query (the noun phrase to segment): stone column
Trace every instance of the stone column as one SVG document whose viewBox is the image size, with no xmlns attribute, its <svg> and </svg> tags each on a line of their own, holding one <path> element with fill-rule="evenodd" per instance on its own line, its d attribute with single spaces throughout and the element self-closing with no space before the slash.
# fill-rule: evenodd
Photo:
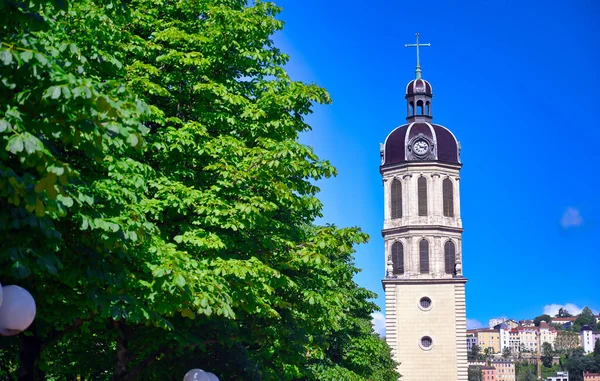
<svg viewBox="0 0 600 381">
<path fill-rule="evenodd" d="M 417 215 L 417 193 L 415 183 L 417 176 L 409 175 L 404 176 L 406 187 L 407 211 L 408 223 L 412 223 L 412 222 Z"/>
<path fill-rule="evenodd" d="M 407 236 L 404 242 L 405 258 L 405 273 L 410 276 L 412 276 L 418 273 L 418 268 L 417 270 L 416 264 L 413 258 L 414 254 L 413 245 L 413 239 L 411 236 Z"/>
<path fill-rule="evenodd" d="M 441 246 L 442 236 L 436 235 L 433 239 L 433 246 L 430 251 L 431 261 L 434 265 L 433 264 L 432 272 L 435 277 L 439 277 L 443 276 L 444 272 L 444 256 L 439 254 L 442 252 Z"/>
<path fill-rule="evenodd" d="M 391 219 L 391 185 L 393 181 L 393 178 L 384 178 L 383 180 L 384 194 L 384 225 L 385 227 L 385 221 L 387 221 Z"/>
<path fill-rule="evenodd" d="M 439 173 L 434 173 L 432 176 L 432 192 L 431 190 L 432 196 L 433 206 L 431 215 L 435 216 L 434 223 L 440 223 L 443 212 L 442 211 L 441 185 L 441 177 Z"/>
<path fill-rule="evenodd" d="M 460 178 L 456 176 L 455 180 L 454 191 L 454 203 L 455 219 L 456 217 L 459 221 L 461 217 L 460 212 Z"/>
<path fill-rule="evenodd" d="M 461 276 L 463 275 L 462 270 L 462 240 L 463 239 L 460 238 L 456 239 L 456 253 L 455 251 L 456 274 L 457 276 Z"/>
</svg>

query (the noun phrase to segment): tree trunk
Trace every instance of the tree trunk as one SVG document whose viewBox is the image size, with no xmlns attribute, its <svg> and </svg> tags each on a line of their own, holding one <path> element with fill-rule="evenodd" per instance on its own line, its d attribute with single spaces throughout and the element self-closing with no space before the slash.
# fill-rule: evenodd
<svg viewBox="0 0 600 381">
<path fill-rule="evenodd" d="M 26 332 L 34 334 L 32 335 L 26 335 L 24 332 L 19 335 L 20 342 L 19 355 L 19 374 L 18 381 L 44 381 L 44 374 L 39 370 L 38 365 L 41 353 L 42 343 L 41 338 L 37 336 L 34 322 Z"/>
<path fill-rule="evenodd" d="M 124 381 L 127 379 L 128 371 L 128 366 L 129 358 L 128 354 L 129 336 L 129 329 L 123 320 L 119 321 L 113 321 L 113 325 L 117 331 L 116 344 L 116 361 L 114 374 L 111 381 Z"/>
</svg>

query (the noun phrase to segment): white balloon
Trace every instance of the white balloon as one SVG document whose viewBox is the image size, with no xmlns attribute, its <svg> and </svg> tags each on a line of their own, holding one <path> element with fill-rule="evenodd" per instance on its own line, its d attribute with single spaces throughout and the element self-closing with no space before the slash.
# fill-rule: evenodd
<svg viewBox="0 0 600 381">
<path fill-rule="evenodd" d="M 21 287 L 14 285 L 2 287 L 3 299 L 0 309 L 0 334 L 7 336 L 18 334 L 28 328 L 34 320 L 36 313 L 36 307 L 34 299 L 28 291 Z"/>
<path fill-rule="evenodd" d="M 219 381 L 219 378 L 214 374 L 210 372 L 206 372 L 206 373 L 209 377 L 210 381 Z"/>
<path fill-rule="evenodd" d="M 183 380 L 186 381 L 211 381 L 210 377 L 201 369 L 192 369 L 186 373 Z"/>
</svg>

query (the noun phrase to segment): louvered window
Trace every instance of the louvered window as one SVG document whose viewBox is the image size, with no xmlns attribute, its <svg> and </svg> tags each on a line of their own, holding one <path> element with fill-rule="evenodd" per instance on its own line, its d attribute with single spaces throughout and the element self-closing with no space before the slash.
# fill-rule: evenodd
<svg viewBox="0 0 600 381">
<path fill-rule="evenodd" d="M 449 217 L 454 217 L 453 193 L 453 185 L 450 179 L 447 178 L 443 180 L 443 215 Z"/>
<path fill-rule="evenodd" d="M 419 244 L 420 258 L 420 273 L 429 273 L 429 245 L 427 240 L 423 239 L 422 239 Z"/>
<path fill-rule="evenodd" d="M 419 177 L 418 182 L 418 215 L 421 216 L 427 216 L 427 181 L 425 177 Z"/>
<path fill-rule="evenodd" d="M 402 183 L 398 179 L 394 179 L 392 183 L 391 190 L 391 215 L 392 219 L 402 218 Z"/>
<path fill-rule="evenodd" d="M 404 274 L 404 257 L 403 246 L 401 242 L 394 242 L 392 246 L 392 254 L 393 274 L 396 275 Z"/>
<path fill-rule="evenodd" d="M 446 274 L 455 274 L 455 254 L 456 252 L 454 243 L 451 241 L 447 241 L 445 244 L 444 250 L 445 256 L 445 270 Z"/>
</svg>

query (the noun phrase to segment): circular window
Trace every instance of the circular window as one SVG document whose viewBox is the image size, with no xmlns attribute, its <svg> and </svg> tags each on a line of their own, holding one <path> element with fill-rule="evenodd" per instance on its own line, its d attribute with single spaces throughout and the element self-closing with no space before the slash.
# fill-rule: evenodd
<svg viewBox="0 0 600 381">
<path fill-rule="evenodd" d="M 430 309 L 431 307 L 431 299 L 427 297 L 422 297 L 419 302 L 421 307 L 424 309 Z"/>
<path fill-rule="evenodd" d="M 421 338 L 420 345 L 422 348 L 426 350 L 431 349 L 433 342 L 430 336 L 425 336 Z"/>
<path fill-rule="evenodd" d="M 418 302 L 418 304 L 417 304 L 419 308 L 420 309 L 424 311 L 428 311 L 431 309 L 433 305 L 432 301 L 429 297 L 425 296 L 423 296 Z"/>
</svg>

